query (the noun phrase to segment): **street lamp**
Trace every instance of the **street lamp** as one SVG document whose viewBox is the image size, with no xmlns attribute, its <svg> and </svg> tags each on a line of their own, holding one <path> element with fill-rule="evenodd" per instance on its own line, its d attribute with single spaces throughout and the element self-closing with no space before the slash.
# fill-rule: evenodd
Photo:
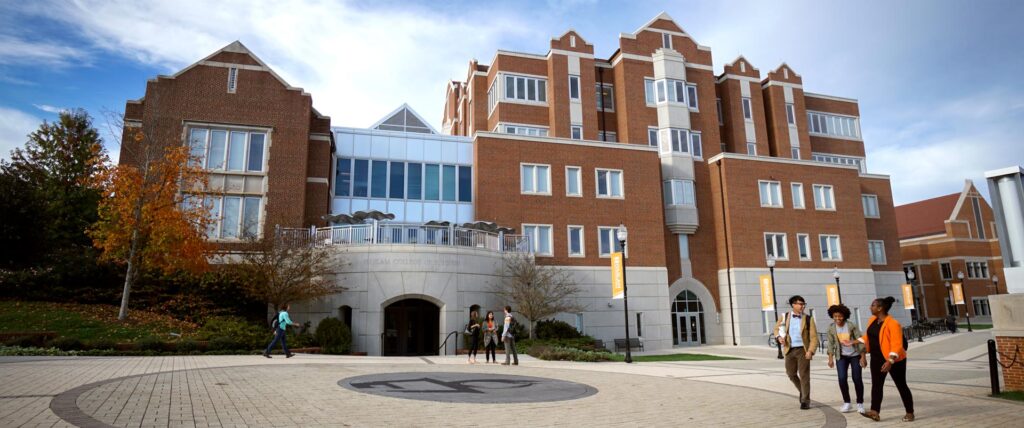
<svg viewBox="0 0 1024 428">
<path fill-rule="evenodd" d="M 622 261 L 622 268 L 623 296 L 625 320 L 626 349 L 625 360 L 626 364 L 632 362 L 630 346 L 629 323 L 628 301 L 626 279 L 626 243 L 628 235 L 626 228 L 623 224 L 620 224 L 616 234 L 623 254 Z"/>
<path fill-rule="evenodd" d="M 954 305 L 954 301 L 951 284 L 949 281 L 945 281 L 944 285 L 947 290 L 949 304 L 947 306 L 947 311 L 950 315 L 954 315 L 951 313 L 956 310 L 956 306 Z M 955 333 L 956 323 L 955 319 L 954 319 L 952 327 L 950 327 L 952 333 Z"/>
<path fill-rule="evenodd" d="M 997 275 L 992 275 L 992 281 L 995 288 L 995 294 L 999 295 L 998 282 L 999 284 L 999 279 Z"/>
<path fill-rule="evenodd" d="M 769 257 L 767 260 L 767 265 L 770 271 L 772 292 L 773 301 L 776 325 L 778 324 L 779 318 L 777 297 L 774 279 L 774 270 L 776 262 L 775 257 Z M 778 352 L 777 359 L 784 359 L 782 352 L 781 345 L 781 339 L 776 332 L 772 332 L 776 334 L 777 340 L 776 339 Z"/>
<path fill-rule="evenodd" d="M 913 267 L 907 271 L 907 278 L 910 283 L 912 291 L 913 289 L 916 276 L 914 272 Z M 920 329 L 920 325 L 917 325 L 917 331 L 918 335 L 917 340 L 919 342 L 923 342 L 923 341 Z M 917 309 L 918 317 L 919 324 L 922 318 L 921 315 L 921 309 L 919 308 Z M 922 293 L 922 301 L 925 299 Z"/>
<path fill-rule="evenodd" d="M 837 288 L 837 295 L 839 303 L 840 304 L 842 304 L 841 290 L 840 285 L 840 274 L 837 266 L 835 266 L 833 270 L 833 277 L 834 277 Z"/>
<path fill-rule="evenodd" d="M 964 275 L 963 271 L 958 271 L 957 276 L 961 283 L 961 288 L 964 299 L 965 313 L 967 319 L 968 325 L 968 332 L 973 332 L 970 319 L 970 309 L 967 304 L 969 300 L 967 292 L 966 285 L 964 282 Z"/>
</svg>

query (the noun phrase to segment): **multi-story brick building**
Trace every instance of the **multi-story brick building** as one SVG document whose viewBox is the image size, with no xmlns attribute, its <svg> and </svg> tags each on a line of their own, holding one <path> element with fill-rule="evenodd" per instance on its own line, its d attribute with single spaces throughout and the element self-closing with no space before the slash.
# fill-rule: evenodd
<svg viewBox="0 0 1024 428">
<path fill-rule="evenodd" d="M 762 344 L 775 314 L 761 309 L 759 277 L 769 272 L 765 261 L 772 258 L 779 299 L 801 293 L 816 312 L 824 329 L 825 289 L 840 274 L 843 300 L 864 321 L 870 300 L 879 295 L 898 295 L 903 275 L 888 177 L 867 173 L 856 100 L 803 92 L 801 77 L 785 63 L 765 75 L 741 56 L 725 66 L 722 75 L 714 76 L 711 49 L 700 45 L 664 13 L 633 32 L 620 35 L 619 48 L 609 59 L 595 58 L 593 46 L 572 29 L 553 40 L 545 55 L 499 51 L 488 65 L 471 61 L 465 82 L 449 82 L 441 136 L 405 105 L 367 129 L 333 127 L 312 108 L 309 96 L 285 84 L 240 44 L 233 44 L 175 75 L 151 82 L 144 100 L 127 104 L 130 126 L 158 126 L 168 144 L 191 144 L 221 186 L 215 188 L 219 226 L 210 236 L 230 242 L 244 232 L 266 237 L 270 226 L 301 227 L 332 225 L 311 231 L 318 243 L 337 247 L 337 280 L 348 288 L 344 293 L 293 308 L 299 320 L 339 316 L 353 327 L 355 350 L 376 354 L 436 353 L 450 331 L 461 331 L 470 309 L 499 309 L 502 302 L 494 291 L 506 253 L 528 251 L 539 264 L 555 266 L 571 274 L 580 287 L 580 312 L 557 316 L 605 342 L 624 336 L 622 300 L 611 299 L 610 253 L 621 250 L 615 232 L 625 226 L 631 336 L 642 338 L 646 349 L 717 343 Z M 343 215 L 373 209 L 396 215 L 394 220 L 340 225 Z M 253 147 L 263 148 L 263 158 L 252 160 Z"/>
<path fill-rule="evenodd" d="M 992 209 L 971 181 L 967 180 L 964 187 L 960 192 L 898 206 L 896 212 L 904 271 L 915 273 L 915 297 L 918 316 L 922 318 L 940 318 L 952 314 L 958 317 L 968 314 L 986 320 L 990 315 L 988 295 L 1006 293 L 1006 283 L 999 284 L 999 279 L 1005 279 L 996 226 Z M 961 273 L 966 308 L 951 304 L 950 284 L 961 281 Z"/>
</svg>

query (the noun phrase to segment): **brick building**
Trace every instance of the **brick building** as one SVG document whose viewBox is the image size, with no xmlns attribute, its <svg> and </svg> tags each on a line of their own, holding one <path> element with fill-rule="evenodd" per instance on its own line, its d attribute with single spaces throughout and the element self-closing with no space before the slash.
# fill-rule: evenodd
<svg viewBox="0 0 1024 428">
<path fill-rule="evenodd" d="M 959 192 L 895 207 L 904 270 L 915 272 L 915 296 L 918 315 L 923 318 L 940 318 L 952 314 L 962 318 L 966 313 L 986 321 L 991 314 L 988 299 L 989 294 L 1006 294 L 1005 279 L 993 210 L 971 181 L 967 179 L 964 188 Z M 949 284 L 961 281 L 959 274 L 963 274 L 965 307 L 951 304 Z"/>
<path fill-rule="evenodd" d="M 437 354 L 451 331 L 462 331 L 470 310 L 501 310 L 494 286 L 504 279 L 499 268 L 508 253 L 527 253 L 539 263 L 568 271 L 581 287 L 580 312 L 557 315 L 585 333 L 608 343 L 624 335 L 622 301 L 611 299 L 609 254 L 620 249 L 615 233 L 625 225 L 631 336 L 640 337 L 646 350 L 715 343 L 764 344 L 775 314 L 761 309 L 759 276 L 770 273 L 765 261 L 772 258 L 779 300 L 801 293 L 818 316 L 819 328 L 827 326 L 825 286 L 841 278 L 843 301 L 865 322 L 870 301 L 878 295 L 898 295 L 904 279 L 888 176 L 867 173 L 857 100 L 804 92 L 800 75 L 784 63 L 764 75 L 742 56 L 732 61 L 716 77 L 710 48 L 700 45 L 664 13 L 633 32 L 619 35 L 619 49 L 609 58 L 595 58 L 593 46 L 572 29 L 553 39 L 546 54 L 498 51 L 488 65 L 471 60 L 465 81 L 449 82 L 440 134 L 406 105 L 367 128 L 334 127 L 313 109 L 309 95 L 289 86 L 238 42 L 170 77 L 159 77 L 148 85 L 145 99 L 127 104 L 128 126 L 155 127 L 168 144 L 190 144 L 212 173 L 211 206 L 220 221 L 211 238 L 231 243 L 246 232 L 265 237 L 274 225 L 305 229 L 318 243 L 338 248 L 336 280 L 348 288 L 344 293 L 293 307 L 293 316 L 302 321 L 337 316 L 353 328 L 355 350 L 376 354 Z M 370 209 L 393 214 L 391 221 L 351 221 Z M 907 321 L 902 305 L 892 314 Z"/>
</svg>

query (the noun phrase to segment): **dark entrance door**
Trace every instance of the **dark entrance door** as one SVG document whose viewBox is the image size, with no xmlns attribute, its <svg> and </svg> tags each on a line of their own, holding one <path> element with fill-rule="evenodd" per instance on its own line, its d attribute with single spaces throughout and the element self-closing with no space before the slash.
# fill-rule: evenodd
<svg viewBox="0 0 1024 428">
<path fill-rule="evenodd" d="M 439 323 L 439 307 L 427 301 L 420 299 L 405 299 L 391 304 L 384 309 L 384 330 L 382 348 L 382 356 L 407 356 L 436 355 L 438 347 Z"/>
</svg>

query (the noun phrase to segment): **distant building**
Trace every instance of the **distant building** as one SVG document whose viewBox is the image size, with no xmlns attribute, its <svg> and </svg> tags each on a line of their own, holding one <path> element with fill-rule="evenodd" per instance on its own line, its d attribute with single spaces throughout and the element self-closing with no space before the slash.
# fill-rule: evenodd
<svg viewBox="0 0 1024 428">
<path fill-rule="evenodd" d="M 1004 277 L 1005 289 L 1012 293 L 1024 293 L 1024 168 L 1019 166 L 988 171 L 985 175 L 993 202 L 993 207 L 996 229 L 1002 254 L 1002 261 L 1004 268 Z"/>
</svg>

